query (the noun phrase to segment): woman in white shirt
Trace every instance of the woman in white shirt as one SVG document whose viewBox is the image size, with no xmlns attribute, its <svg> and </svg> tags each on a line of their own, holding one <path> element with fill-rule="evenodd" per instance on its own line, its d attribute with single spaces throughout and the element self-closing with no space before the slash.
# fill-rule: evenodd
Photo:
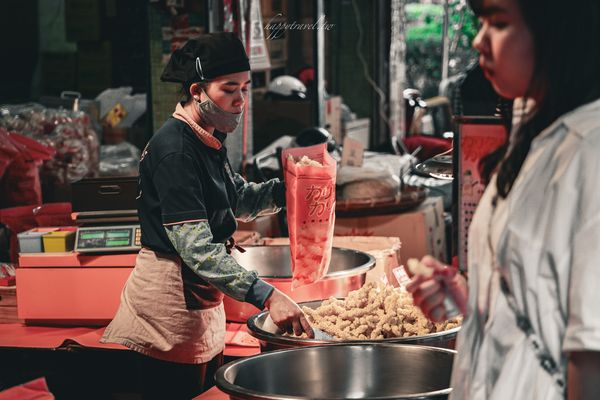
<svg viewBox="0 0 600 400">
<path fill-rule="evenodd" d="M 480 64 L 497 92 L 509 99 L 524 98 L 535 106 L 513 130 L 508 143 L 486 160 L 492 176 L 475 214 L 469 233 L 468 260 L 469 282 L 428 255 L 422 262 L 437 271 L 433 279 L 415 278 L 408 286 L 417 304 L 435 322 L 446 318 L 443 302 L 448 291 L 466 316 L 458 340 L 452 382 L 452 399 L 600 399 L 600 199 L 600 13 L 600 0 L 471 0 L 471 5 L 480 18 L 481 28 L 473 44 L 480 54 Z M 493 159 L 502 160 L 496 165 L 488 164 Z"/>
</svg>

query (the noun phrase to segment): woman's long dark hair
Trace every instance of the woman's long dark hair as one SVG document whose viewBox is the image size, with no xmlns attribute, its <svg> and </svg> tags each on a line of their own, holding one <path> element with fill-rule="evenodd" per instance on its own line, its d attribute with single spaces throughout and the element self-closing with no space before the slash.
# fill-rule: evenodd
<svg viewBox="0 0 600 400">
<path fill-rule="evenodd" d="M 498 170 L 497 181 L 498 194 L 504 198 L 508 195 L 518 175 L 535 137 L 562 115 L 600 97 L 600 0 L 573 0 L 569 2 L 562 0 L 516 0 L 524 19 L 533 37 L 535 56 L 535 63 L 533 76 L 528 93 L 543 93 L 543 99 L 537 104 L 533 115 L 526 117 L 525 121 L 517 128 L 510 151 L 507 143 L 485 159 L 483 168 L 484 172 Z M 482 6 L 483 0 L 468 0 L 476 15 Z"/>
</svg>

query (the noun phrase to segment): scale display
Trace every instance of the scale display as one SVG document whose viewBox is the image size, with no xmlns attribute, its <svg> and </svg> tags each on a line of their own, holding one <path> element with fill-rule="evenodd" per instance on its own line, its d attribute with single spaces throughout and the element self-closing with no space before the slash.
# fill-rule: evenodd
<svg viewBox="0 0 600 400">
<path fill-rule="evenodd" d="M 75 248 L 76 252 L 85 253 L 121 252 L 136 251 L 141 248 L 140 238 L 141 240 L 141 231 L 139 225 L 128 225 L 125 226 L 82 227 L 77 230 Z"/>
</svg>

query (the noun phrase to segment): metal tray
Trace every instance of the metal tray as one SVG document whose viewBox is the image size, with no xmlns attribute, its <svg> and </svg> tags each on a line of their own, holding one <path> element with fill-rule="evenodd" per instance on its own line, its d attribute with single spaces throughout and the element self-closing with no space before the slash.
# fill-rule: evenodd
<svg viewBox="0 0 600 400">
<path fill-rule="evenodd" d="M 229 394 L 231 399 L 268 399 L 272 400 L 309 399 L 444 399 L 451 393 L 450 380 L 455 351 L 431 347 L 386 343 L 347 343 L 327 346 L 298 348 L 266 353 L 232 362 L 220 368 L 215 375 L 219 389 Z"/>
<path fill-rule="evenodd" d="M 248 319 L 247 324 L 250 334 L 259 340 L 262 351 L 267 351 L 298 347 L 325 345 L 344 343 L 349 343 L 349 341 L 336 340 L 330 341 L 305 338 L 301 338 L 268 332 L 263 326 L 269 311 L 264 311 L 255 315 Z M 422 345 L 451 349 L 455 348 L 456 337 L 461 327 L 457 327 L 445 331 L 419 336 L 403 337 L 357 341 L 351 341 L 350 343 L 395 343 Z M 314 309 L 319 307 L 323 301 L 313 301 L 309 302 L 300 303 L 300 306 L 306 306 Z"/>
</svg>

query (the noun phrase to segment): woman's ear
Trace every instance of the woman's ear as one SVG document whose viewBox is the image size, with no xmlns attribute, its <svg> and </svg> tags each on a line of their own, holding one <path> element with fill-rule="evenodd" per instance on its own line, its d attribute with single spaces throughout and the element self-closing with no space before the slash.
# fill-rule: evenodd
<svg viewBox="0 0 600 400">
<path fill-rule="evenodd" d="M 194 84 L 190 85 L 189 92 L 192 99 L 197 101 L 201 101 L 201 97 L 202 93 L 201 87 L 199 83 L 192 83 Z"/>
</svg>

